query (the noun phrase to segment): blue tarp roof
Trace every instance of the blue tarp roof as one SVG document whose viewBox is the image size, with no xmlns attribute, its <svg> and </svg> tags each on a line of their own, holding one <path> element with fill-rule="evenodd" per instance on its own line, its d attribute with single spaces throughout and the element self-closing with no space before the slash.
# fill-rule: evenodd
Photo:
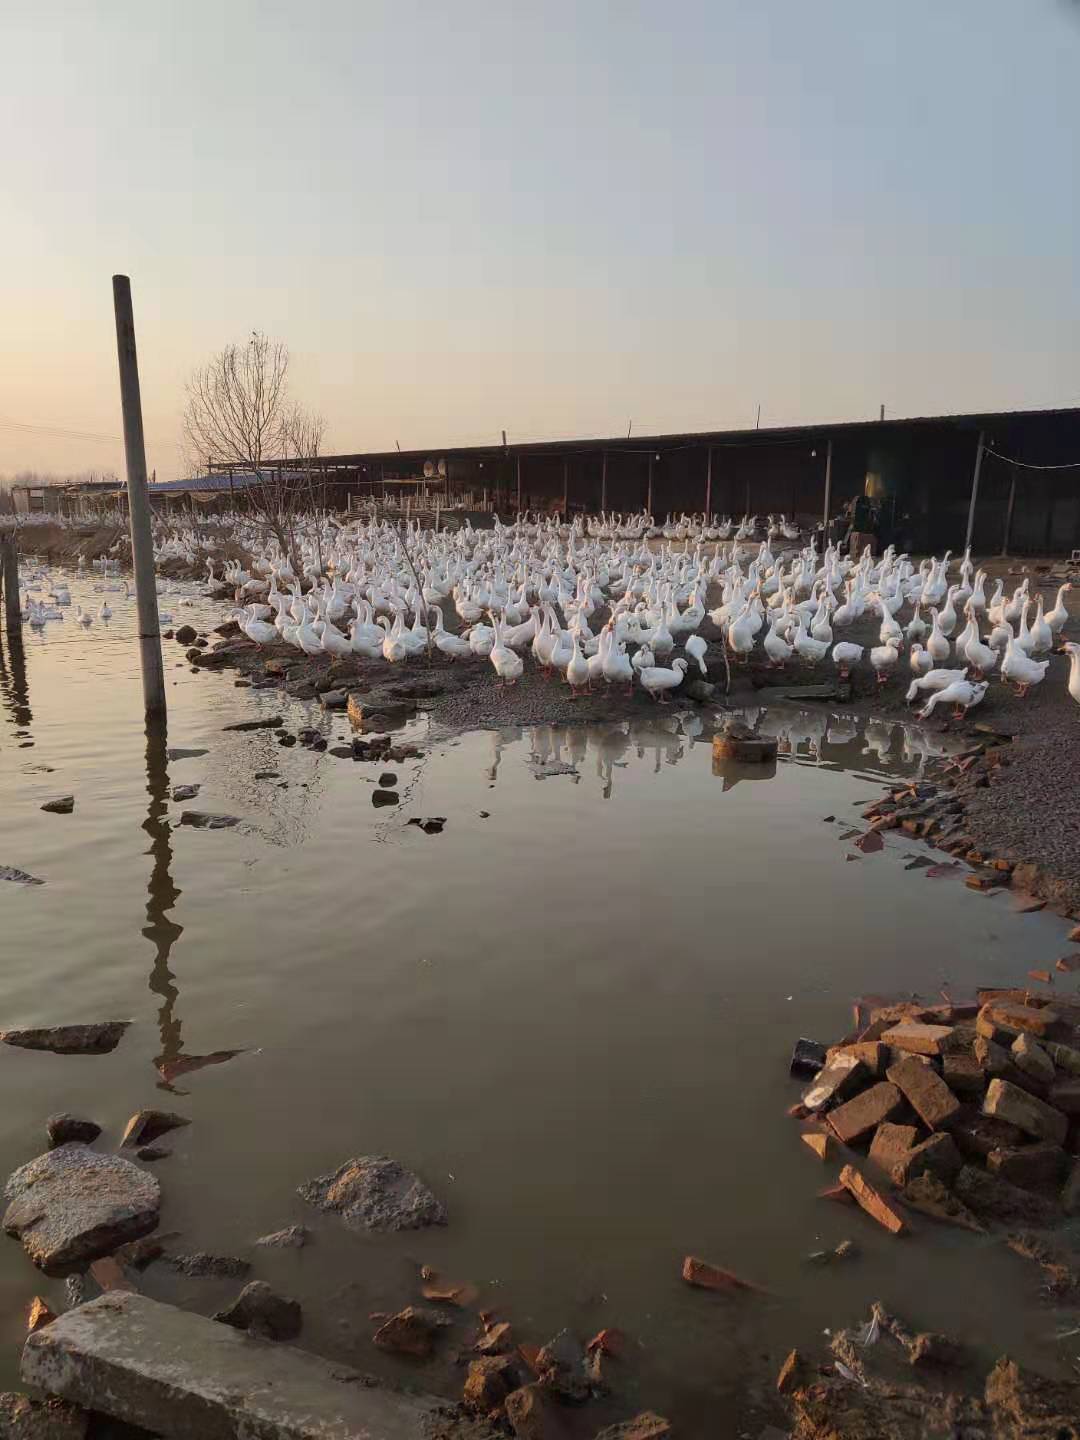
<svg viewBox="0 0 1080 1440">
<path fill-rule="evenodd" d="M 245 488 L 271 478 L 269 470 L 264 476 L 258 476 L 253 473 L 235 473 L 231 476 L 219 474 L 210 474 L 147 485 L 150 495 L 174 493 L 223 491 L 227 492 Z M 292 479 L 303 478 L 298 474 L 285 477 Z"/>
</svg>

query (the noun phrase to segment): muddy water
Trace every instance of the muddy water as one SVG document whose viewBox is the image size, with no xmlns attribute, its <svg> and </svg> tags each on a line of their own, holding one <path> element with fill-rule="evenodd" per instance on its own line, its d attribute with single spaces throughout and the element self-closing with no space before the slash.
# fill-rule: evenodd
<svg viewBox="0 0 1080 1440">
<path fill-rule="evenodd" d="M 183 652 L 167 645 L 171 747 L 205 748 L 201 757 L 167 761 L 144 740 L 130 602 L 109 594 L 116 616 L 84 633 L 70 619 L 26 635 L 23 661 L 4 648 L 0 750 L 0 860 L 45 879 L 45 886 L 0 885 L 0 1023 L 5 1027 L 119 1017 L 135 1022 L 115 1054 L 83 1060 L 0 1048 L 0 1173 L 41 1152 L 45 1116 L 65 1108 L 96 1117 L 111 1145 L 135 1107 L 162 1103 L 193 1118 L 156 1170 L 165 1194 L 163 1229 L 181 1231 L 180 1249 L 252 1255 L 255 1273 L 303 1299 L 308 1346 L 447 1392 L 458 1382 L 448 1365 L 403 1369 L 372 1348 L 369 1314 L 413 1301 L 418 1263 L 481 1286 L 483 1299 L 530 1341 L 617 1324 L 634 1340 L 617 1399 L 667 1411 L 695 1435 L 722 1421 L 756 1434 L 780 1358 L 884 1301 L 915 1325 L 959 1334 L 988 1361 L 1004 1350 L 1051 1364 L 1056 1317 L 1038 1300 L 1036 1272 L 998 1246 L 920 1224 L 913 1239 L 894 1241 L 856 1212 L 814 1198 L 833 1173 L 808 1154 L 782 1112 L 797 1094 L 786 1061 L 796 1035 L 831 1039 L 847 1028 L 853 995 L 1015 982 L 1031 964 L 1053 958 L 1063 925 L 910 868 L 922 847 L 890 835 L 883 853 L 859 858 L 840 835 L 887 775 L 919 775 L 942 740 L 897 725 L 861 724 L 826 712 L 773 711 L 761 719 L 783 742 L 776 769 L 713 772 L 707 715 L 667 713 L 645 704 L 632 725 L 585 731 L 534 729 L 446 736 L 415 722 L 425 758 L 395 767 L 399 805 L 375 808 L 377 768 L 278 745 L 272 733 L 223 734 L 225 724 L 272 712 L 343 735 L 343 719 L 176 664 Z M 416 1168 L 449 1204 L 447 1230 L 369 1239 L 308 1213 L 295 1187 L 352 1155 L 382 1151 Z M 14 1384 L 24 1308 L 35 1291 L 60 1304 L 63 1286 L 36 1275 L 13 1240 L 0 1242 L 0 1386 Z M 687 1251 L 734 1269 L 769 1293 L 732 1300 L 687 1290 L 678 1274 Z M 209 1313 L 236 1287 L 150 1268 L 145 1289 Z M 210 833 L 182 827 L 168 786 L 200 783 L 196 808 L 241 816 L 242 827 Z M 160 1089 L 156 1062 L 226 1048 L 248 1053 Z M 314 1226 L 315 1242 L 300 1254 L 251 1251 L 254 1237 L 298 1220 Z M 806 1257 L 852 1237 L 859 1258 L 823 1268 Z M 45 799 L 73 793 L 74 815 L 42 814 Z M 428 836 L 408 820 L 444 815 L 444 833 Z M 101 604 L 87 579 L 72 582 L 75 601 Z M 221 618 L 203 601 L 174 620 Z M 537 778 L 545 761 L 575 772 Z"/>
</svg>

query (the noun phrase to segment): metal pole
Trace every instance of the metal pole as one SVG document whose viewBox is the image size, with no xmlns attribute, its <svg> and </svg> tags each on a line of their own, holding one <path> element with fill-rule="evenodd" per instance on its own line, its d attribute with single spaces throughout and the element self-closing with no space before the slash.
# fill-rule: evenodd
<svg viewBox="0 0 1080 1440">
<path fill-rule="evenodd" d="M 18 560 L 16 540 L 14 533 L 0 543 L 0 569 L 5 600 L 6 625 L 9 637 L 16 639 L 21 637 L 22 618 L 18 576 Z"/>
<path fill-rule="evenodd" d="M 166 703 L 159 626 L 150 509 L 148 495 L 142 415 L 130 282 L 127 276 L 117 275 L 112 277 L 124 435 L 131 542 L 136 593 L 145 711 L 148 717 L 166 715 Z"/>
<path fill-rule="evenodd" d="M 707 452 L 707 468 L 705 502 L 705 508 L 706 522 L 708 522 L 712 512 L 712 488 L 713 466 L 713 449 L 710 445 Z"/>
<path fill-rule="evenodd" d="M 520 517 L 522 506 L 522 458 L 520 452 L 517 457 L 516 464 L 517 494 L 517 512 Z"/>
<path fill-rule="evenodd" d="M 977 451 L 974 468 L 965 541 L 965 549 L 970 548 L 972 540 L 978 491 L 984 448 L 984 431 L 980 430 L 979 434 Z"/>
<path fill-rule="evenodd" d="M 567 457 L 564 457 L 564 482 L 563 513 L 564 519 L 568 517 L 569 495 L 569 461 Z"/>
<path fill-rule="evenodd" d="M 1002 543 L 1001 556 L 1006 558 L 1011 537 L 1011 527 L 1013 518 L 1016 490 L 1016 480 L 1017 468 L 1015 464 L 1011 466 L 1010 488 Z"/>
<path fill-rule="evenodd" d="M 601 512 L 606 514 L 607 504 L 607 480 L 608 452 L 604 450 L 602 457 L 601 498 Z"/>
<path fill-rule="evenodd" d="M 654 461 L 652 452 L 650 452 L 648 459 L 648 483 L 646 505 L 646 513 L 650 516 L 652 515 L 653 495 L 653 475 Z"/>
<path fill-rule="evenodd" d="M 833 442 L 831 438 L 827 442 L 823 517 L 823 527 L 827 530 L 830 516 L 831 496 L 831 479 L 833 448 Z"/>
</svg>

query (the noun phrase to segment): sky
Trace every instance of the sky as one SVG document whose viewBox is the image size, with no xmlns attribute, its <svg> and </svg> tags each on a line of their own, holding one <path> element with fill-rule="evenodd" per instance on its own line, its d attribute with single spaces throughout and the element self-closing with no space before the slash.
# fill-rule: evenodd
<svg viewBox="0 0 1080 1440">
<path fill-rule="evenodd" d="M 111 274 L 132 276 L 149 466 L 164 480 L 185 473 L 179 445 L 185 378 L 216 350 L 258 328 L 290 346 L 294 394 L 326 417 L 326 453 L 512 440 L 654 433 L 752 424 L 760 403 L 762 425 L 916 414 L 1080 404 L 1079 0 L 646 0 L 457 0 L 450 6 L 427 0 L 76 0 L 0 6 L 0 471 L 123 469 Z"/>
</svg>

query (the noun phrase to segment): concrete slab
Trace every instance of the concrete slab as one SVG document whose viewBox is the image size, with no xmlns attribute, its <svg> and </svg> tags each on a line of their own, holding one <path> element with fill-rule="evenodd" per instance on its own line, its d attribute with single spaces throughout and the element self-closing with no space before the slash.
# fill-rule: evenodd
<svg viewBox="0 0 1080 1440">
<path fill-rule="evenodd" d="M 26 1340 L 20 1369 L 24 1382 L 74 1403 L 148 1429 L 171 1440 L 383 1440 L 420 1440 L 429 1433 L 440 1403 L 432 1397 L 413 1397 L 376 1386 L 366 1375 L 293 1347 L 261 1341 L 230 1327 L 142 1296 L 115 1292 L 69 1312 Z"/>
</svg>

